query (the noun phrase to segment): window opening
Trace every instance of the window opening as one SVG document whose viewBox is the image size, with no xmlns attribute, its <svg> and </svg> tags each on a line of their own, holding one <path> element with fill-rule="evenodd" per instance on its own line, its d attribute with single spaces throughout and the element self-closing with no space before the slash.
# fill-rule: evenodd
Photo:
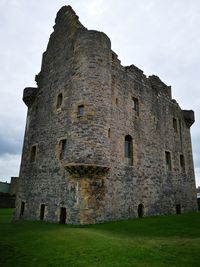
<svg viewBox="0 0 200 267">
<path fill-rule="evenodd" d="M 110 138 L 110 127 L 108 130 L 108 138 Z"/>
<path fill-rule="evenodd" d="M 31 152 L 30 161 L 33 162 L 35 162 L 36 158 L 36 153 L 37 147 L 35 144 L 33 147 L 32 145 Z"/>
<path fill-rule="evenodd" d="M 83 116 L 84 114 L 84 105 L 79 105 L 78 108 L 78 114 L 79 116 Z"/>
<path fill-rule="evenodd" d="M 185 163 L 184 156 L 182 155 L 180 155 L 180 162 L 181 172 L 185 172 Z"/>
<path fill-rule="evenodd" d="M 182 146 L 182 132 L 181 119 L 179 119 L 179 132 L 180 138 L 181 148 Z"/>
<path fill-rule="evenodd" d="M 130 135 L 126 135 L 128 136 L 125 136 L 125 149 L 124 147 L 125 151 L 124 150 L 125 154 L 125 163 L 128 165 L 132 165 L 133 163 L 133 155 L 132 157 L 133 152 L 132 149 L 133 151 L 132 142 L 132 137 Z"/>
<path fill-rule="evenodd" d="M 66 139 L 62 139 L 61 141 L 60 139 L 60 152 L 59 159 L 64 159 L 66 148 L 67 144 L 67 140 Z"/>
<path fill-rule="evenodd" d="M 63 96 L 61 92 L 57 97 L 57 109 L 61 107 L 63 99 Z"/>
<path fill-rule="evenodd" d="M 166 151 L 165 150 L 165 155 L 166 165 L 167 171 L 171 171 L 171 156 L 170 152 Z"/>
<path fill-rule="evenodd" d="M 173 119 L 173 127 L 175 132 L 177 133 L 178 132 L 178 128 L 177 121 L 174 117 Z"/>
<path fill-rule="evenodd" d="M 132 110 L 136 112 L 138 115 L 139 111 L 139 103 L 137 98 L 133 97 L 132 98 Z"/>
</svg>

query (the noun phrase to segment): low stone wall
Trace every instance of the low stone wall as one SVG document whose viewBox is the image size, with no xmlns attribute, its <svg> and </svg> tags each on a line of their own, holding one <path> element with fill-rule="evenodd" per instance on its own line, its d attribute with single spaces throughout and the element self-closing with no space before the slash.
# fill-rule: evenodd
<svg viewBox="0 0 200 267">
<path fill-rule="evenodd" d="M 0 208 L 15 208 L 15 201 L 16 197 L 12 196 L 0 196 Z"/>
</svg>

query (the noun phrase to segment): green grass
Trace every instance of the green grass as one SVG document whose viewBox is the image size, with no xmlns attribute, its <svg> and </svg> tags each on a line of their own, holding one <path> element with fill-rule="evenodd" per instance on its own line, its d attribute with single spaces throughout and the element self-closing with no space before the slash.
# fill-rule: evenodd
<svg viewBox="0 0 200 267">
<path fill-rule="evenodd" d="M 0 209 L 0 266 L 5 267 L 11 266 L 18 267 L 37 267 L 41 266 L 76 267 L 121 267 L 134 266 L 138 267 L 171 266 L 183 267 L 186 266 L 199 266 L 200 262 L 200 213 L 183 214 L 176 216 L 163 216 L 107 223 L 87 226 L 73 226 L 54 224 L 42 222 L 22 221 L 12 222 L 12 209 Z"/>
</svg>

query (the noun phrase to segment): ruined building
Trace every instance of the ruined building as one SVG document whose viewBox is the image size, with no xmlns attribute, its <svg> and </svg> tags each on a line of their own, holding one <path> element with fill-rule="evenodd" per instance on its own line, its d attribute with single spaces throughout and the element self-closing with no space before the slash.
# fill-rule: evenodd
<svg viewBox="0 0 200 267">
<path fill-rule="evenodd" d="M 70 6 L 63 6 L 58 13 L 55 22 L 54 31 L 51 35 L 47 48 L 43 55 L 40 74 L 36 75 L 37 88 L 28 87 L 24 89 L 23 99 L 28 109 L 16 207 L 16 219 L 21 217 L 28 219 L 77 224 L 84 224 L 161 214 L 172 214 L 196 210 L 196 196 L 190 131 L 190 127 L 194 121 L 194 111 L 182 110 L 175 100 L 171 99 L 171 87 L 166 85 L 156 75 L 146 77 L 141 70 L 133 65 L 125 67 L 121 65 L 117 56 L 111 49 L 111 41 L 104 33 L 93 30 L 87 30 L 79 21 L 77 16 Z"/>
</svg>

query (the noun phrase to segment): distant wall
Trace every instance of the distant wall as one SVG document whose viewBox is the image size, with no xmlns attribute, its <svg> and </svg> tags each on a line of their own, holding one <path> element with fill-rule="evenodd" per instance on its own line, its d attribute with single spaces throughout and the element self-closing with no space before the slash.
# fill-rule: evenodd
<svg viewBox="0 0 200 267">
<path fill-rule="evenodd" d="M 0 208 L 14 208 L 15 206 L 15 197 L 12 197 L 8 195 L 0 195 Z"/>
<path fill-rule="evenodd" d="M 10 183 L 2 182 L 0 182 L 0 192 L 5 193 L 9 193 Z"/>
<path fill-rule="evenodd" d="M 12 195 L 16 195 L 18 186 L 18 177 L 11 177 L 11 181 L 9 190 L 9 194 Z"/>
</svg>

